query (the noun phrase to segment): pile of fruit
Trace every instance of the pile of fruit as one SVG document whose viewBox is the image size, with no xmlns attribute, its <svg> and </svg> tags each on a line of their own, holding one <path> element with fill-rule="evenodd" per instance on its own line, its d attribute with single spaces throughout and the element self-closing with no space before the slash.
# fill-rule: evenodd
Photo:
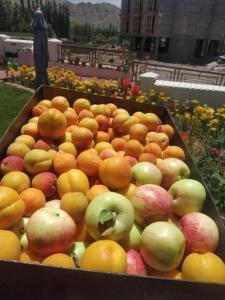
<svg viewBox="0 0 225 300">
<path fill-rule="evenodd" d="M 1 162 L 0 201 L 0 259 L 6 259 L 55 266 L 140 275 L 147 275 L 168 278 L 194 280 L 225 283 L 225 266 L 223 261 L 215 254 L 219 243 L 219 233 L 216 223 L 208 216 L 201 213 L 206 196 L 204 186 L 198 181 L 191 179 L 191 172 L 185 161 L 185 152 L 179 147 L 172 145 L 174 132 L 173 128 L 167 124 L 163 124 L 157 115 L 153 113 L 136 112 L 132 115 L 112 103 L 95 105 L 82 98 L 75 100 L 72 108 L 65 97 L 58 96 L 50 100 L 42 100 L 32 110 L 33 117 L 22 127 L 20 135 L 9 145 L 5 156 Z"/>
</svg>

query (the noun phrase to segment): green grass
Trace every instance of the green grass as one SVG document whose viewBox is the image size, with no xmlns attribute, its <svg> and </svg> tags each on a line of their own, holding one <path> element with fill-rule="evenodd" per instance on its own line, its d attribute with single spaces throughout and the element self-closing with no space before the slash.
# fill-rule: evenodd
<svg viewBox="0 0 225 300">
<path fill-rule="evenodd" d="M 1 137 L 9 125 L 31 96 L 31 93 L 14 87 L 8 86 L 2 83 L 0 83 L 0 137 Z"/>
</svg>

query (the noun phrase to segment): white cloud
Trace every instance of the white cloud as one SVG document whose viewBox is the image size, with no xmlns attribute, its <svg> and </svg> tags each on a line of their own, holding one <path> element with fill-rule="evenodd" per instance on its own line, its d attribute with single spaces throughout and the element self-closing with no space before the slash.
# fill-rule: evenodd
<svg viewBox="0 0 225 300">
<path fill-rule="evenodd" d="M 71 2 L 76 3 L 84 2 L 99 3 L 108 3 L 113 4 L 119 7 L 121 6 L 121 0 L 70 0 Z"/>
</svg>

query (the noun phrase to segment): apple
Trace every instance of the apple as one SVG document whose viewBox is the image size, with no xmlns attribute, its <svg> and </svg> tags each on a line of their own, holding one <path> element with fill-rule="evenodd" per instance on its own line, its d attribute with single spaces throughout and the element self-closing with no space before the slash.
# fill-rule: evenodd
<svg viewBox="0 0 225 300">
<path fill-rule="evenodd" d="M 85 222 L 87 227 L 87 231 L 93 239 L 97 240 L 105 238 L 116 241 L 120 240 L 124 238 L 128 235 L 132 228 L 134 223 L 134 210 L 132 205 L 128 199 L 122 195 L 114 192 L 105 192 L 98 196 L 93 199 L 87 208 L 85 215 Z"/>
<path fill-rule="evenodd" d="M 45 257 L 55 253 L 62 253 L 67 251 L 71 245 L 76 233 L 76 225 L 72 218 L 65 212 L 63 210 L 51 207 L 45 207 L 36 211 L 30 218 L 27 224 L 26 228 L 26 232 L 29 244 L 29 248 L 37 254 Z"/>
<path fill-rule="evenodd" d="M 138 186 L 140 186 L 146 184 L 153 184 L 160 185 L 162 180 L 162 176 L 161 172 L 157 166 L 149 162 L 139 162 L 141 163 L 136 163 L 132 168 L 132 176 L 134 183 Z"/>
<path fill-rule="evenodd" d="M 146 263 L 152 268 L 158 271 L 171 271 L 177 268 L 182 261 L 185 249 L 185 239 L 181 231 L 173 224 L 166 222 L 161 221 L 153 223 L 146 227 L 142 233 L 141 240 L 140 251 L 143 258 Z"/>
<path fill-rule="evenodd" d="M 132 275 L 138 275 L 143 276 L 147 275 L 147 270 L 144 262 L 140 254 L 135 250 L 132 249 L 127 252 L 127 274 Z"/>
<path fill-rule="evenodd" d="M 119 244 L 126 250 L 132 249 L 137 250 L 139 250 L 139 248 L 141 240 L 141 234 L 142 230 L 140 226 L 134 223 L 134 224 L 131 230 L 127 236 L 123 239 L 119 241 Z"/>
<path fill-rule="evenodd" d="M 202 209 L 206 196 L 206 192 L 204 186 L 199 182 L 195 180 L 191 179 L 183 179 L 176 182 L 170 187 L 169 192 L 173 199 L 172 205 L 172 209 L 174 213 L 180 217 L 192 212 L 200 212 Z"/>
<path fill-rule="evenodd" d="M 76 241 L 78 242 L 73 242 L 71 247 L 70 248 L 67 252 L 68 255 L 74 260 L 75 264 L 79 269 L 80 267 L 80 263 L 83 255 L 86 249 L 89 245 L 91 243 L 84 242 L 80 242 Z"/>
<path fill-rule="evenodd" d="M 45 203 L 45 207 L 51 207 L 58 208 L 59 210 L 60 206 L 61 200 L 57 199 L 53 199 L 53 200 L 48 201 Z"/>
<path fill-rule="evenodd" d="M 10 228 L 9 230 L 13 231 L 19 238 L 21 238 L 25 232 L 25 229 L 27 224 L 29 220 L 29 218 L 25 217 L 24 217 L 20 219 L 20 221 L 11 227 Z"/>
<path fill-rule="evenodd" d="M 162 184 L 161 182 L 162 187 L 163 187 L 168 190 L 174 182 L 184 178 L 189 178 L 190 174 L 190 170 L 186 163 L 179 159 L 173 158 L 168 158 L 163 160 L 157 165 L 160 170 L 162 174 Z"/>
<path fill-rule="evenodd" d="M 21 236 L 20 241 L 21 249 L 24 251 L 28 249 L 28 245 L 29 245 L 26 233 L 24 232 L 25 233 Z"/>
<path fill-rule="evenodd" d="M 135 219 L 137 223 L 143 226 L 149 225 L 150 223 L 164 219 L 166 215 L 170 213 L 172 209 L 172 198 L 168 192 L 160 186 L 151 184 L 147 184 L 136 188 L 133 193 L 129 199 L 133 205 L 135 213 Z"/>
<path fill-rule="evenodd" d="M 179 226 L 185 238 L 186 242 L 186 249 L 187 253 L 191 253 L 196 252 L 198 253 L 215 252 L 217 248 L 219 241 L 219 232 L 216 224 L 213 219 L 204 214 L 198 212 L 187 214 L 180 219 Z"/>
</svg>

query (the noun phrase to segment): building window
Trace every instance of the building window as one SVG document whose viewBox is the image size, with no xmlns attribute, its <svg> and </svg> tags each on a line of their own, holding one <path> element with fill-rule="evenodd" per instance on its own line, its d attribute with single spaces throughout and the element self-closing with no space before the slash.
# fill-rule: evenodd
<svg viewBox="0 0 225 300">
<path fill-rule="evenodd" d="M 125 23 L 125 33 L 128 33 L 129 31 L 129 18 Z"/>
<path fill-rule="evenodd" d="M 147 11 L 156 11 L 156 0 L 148 0 L 147 5 Z"/>
<path fill-rule="evenodd" d="M 130 10 L 130 0 L 123 0 L 122 3 L 121 7 L 122 5 L 121 9 L 126 11 L 129 12 Z"/>
<path fill-rule="evenodd" d="M 134 18 L 134 32 L 139 33 L 140 33 L 141 29 L 141 16 L 137 16 L 135 17 Z"/>
<path fill-rule="evenodd" d="M 169 43 L 170 39 L 168 38 L 160 38 L 159 41 L 159 53 L 168 53 L 169 47 Z"/>
<path fill-rule="evenodd" d="M 154 16 L 150 15 L 152 16 L 147 16 L 146 21 L 146 28 L 145 28 L 147 33 L 154 34 L 155 28 L 155 16 Z"/>
<path fill-rule="evenodd" d="M 141 12 L 142 10 L 142 1 L 144 0 L 136 0 L 135 3 L 134 7 L 135 11 Z"/>
<path fill-rule="evenodd" d="M 145 46 L 145 52 L 155 53 L 153 52 L 155 52 L 156 38 L 152 37 L 148 37 L 147 39 L 146 37 Z"/>
<path fill-rule="evenodd" d="M 204 40 L 200 39 L 198 40 L 196 40 L 195 51 L 195 57 L 200 57 L 204 55 L 204 50 L 203 52 L 204 46 Z"/>
</svg>

